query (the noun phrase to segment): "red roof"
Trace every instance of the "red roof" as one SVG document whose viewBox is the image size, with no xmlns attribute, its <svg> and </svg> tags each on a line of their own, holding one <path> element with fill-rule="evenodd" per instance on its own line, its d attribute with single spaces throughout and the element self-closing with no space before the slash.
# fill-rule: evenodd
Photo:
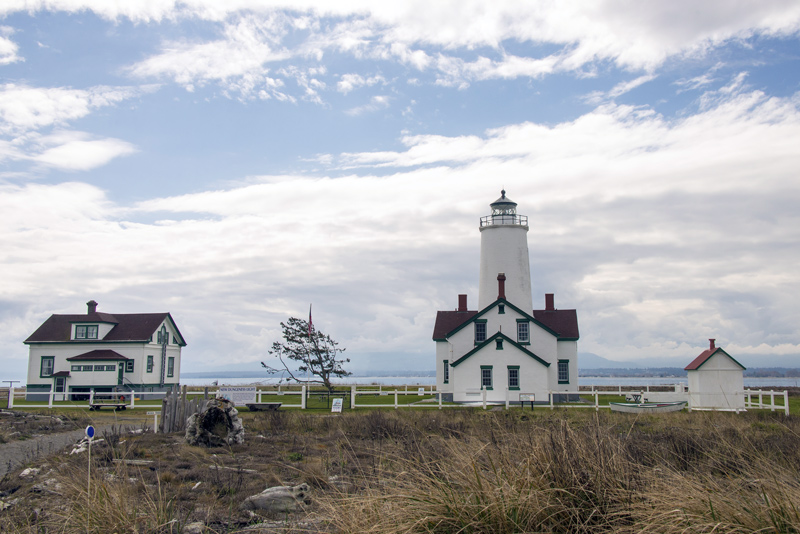
<svg viewBox="0 0 800 534">
<path fill-rule="evenodd" d="M 130 314 L 111 314 L 95 312 L 91 314 L 61 315 L 52 315 L 23 343 L 56 342 L 85 343 L 90 342 L 148 342 L 165 318 L 169 318 L 179 335 L 182 345 L 185 345 L 185 340 L 172 319 L 170 313 Z M 93 340 L 71 340 L 72 323 L 96 323 L 111 323 L 115 325 L 103 339 Z"/>
<path fill-rule="evenodd" d="M 578 340 L 579 334 L 576 309 L 568 310 L 533 310 L 533 318 L 557 334 L 559 340 Z M 477 315 L 479 311 L 468 311 L 464 312 L 454 311 L 438 311 L 434 328 L 433 340 L 444 340 L 448 334 Z"/>
<path fill-rule="evenodd" d="M 716 347 L 713 349 L 709 348 L 704 351 L 697 357 L 688 365 L 683 369 L 688 371 L 691 370 L 697 370 L 707 361 L 714 355 L 719 352 L 723 354 L 729 358 L 735 363 L 740 366 L 744 370 L 746 368 L 728 354 L 720 347 Z"/>
<path fill-rule="evenodd" d="M 121 360 L 127 360 L 130 359 L 112 350 L 109 350 L 95 350 L 68 358 L 65 358 L 69 361 L 98 361 Z"/>
<path fill-rule="evenodd" d="M 447 334 L 472 318 L 479 312 L 476 311 L 438 311 L 434 328 L 433 335 L 433 340 L 444 340 Z"/>
<path fill-rule="evenodd" d="M 579 336 L 577 313 L 575 309 L 558 309 L 556 310 L 533 310 L 533 317 L 551 329 L 558 333 L 558 339 L 577 340 Z"/>
</svg>

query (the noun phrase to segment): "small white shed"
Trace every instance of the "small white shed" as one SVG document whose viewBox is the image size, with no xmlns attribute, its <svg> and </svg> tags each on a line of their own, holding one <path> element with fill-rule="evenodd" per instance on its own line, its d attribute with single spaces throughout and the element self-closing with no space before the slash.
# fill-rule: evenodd
<svg viewBox="0 0 800 534">
<path fill-rule="evenodd" d="M 709 339 L 710 346 L 689 364 L 685 369 L 688 375 L 689 405 L 691 409 L 731 410 L 735 411 L 744 410 L 745 405 L 743 379 L 744 367 L 720 347 L 715 347 L 715 339 Z"/>
</svg>

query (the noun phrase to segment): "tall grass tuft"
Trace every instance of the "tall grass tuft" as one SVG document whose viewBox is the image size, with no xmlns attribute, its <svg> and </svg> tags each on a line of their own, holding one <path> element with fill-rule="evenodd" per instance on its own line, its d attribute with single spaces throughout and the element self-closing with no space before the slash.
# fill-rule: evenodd
<svg viewBox="0 0 800 534">
<path fill-rule="evenodd" d="M 455 533 L 588 532 L 651 532 L 655 533 L 704 532 L 800 532 L 800 475 L 796 458 L 787 442 L 785 455 L 758 448 L 766 436 L 759 434 L 758 442 L 741 434 L 748 421 L 724 417 L 664 420 L 677 424 L 668 428 L 657 420 L 644 421 L 600 415 L 585 418 L 545 417 L 526 423 L 510 422 L 507 415 L 484 416 L 485 428 L 459 437 L 430 433 L 401 453 L 384 454 L 377 471 L 360 474 L 358 493 L 342 493 L 322 501 L 323 514 L 331 517 L 335 528 L 344 533 Z M 381 419 L 379 427 L 393 426 Z"/>
</svg>

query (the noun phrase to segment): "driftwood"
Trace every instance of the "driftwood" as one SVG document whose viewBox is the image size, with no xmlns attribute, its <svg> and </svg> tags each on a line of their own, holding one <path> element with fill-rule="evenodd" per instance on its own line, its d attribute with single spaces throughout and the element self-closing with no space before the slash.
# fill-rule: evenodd
<svg viewBox="0 0 800 534">
<path fill-rule="evenodd" d="M 180 432 L 185 431 L 187 418 L 194 414 L 200 413 L 205 407 L 208 396 L 208 388 L 205 388 L 202 399 L 197 397 L 187 400 L 187 388 L 184 384 L 180 395 L 176 386 L 169 390 L 162 402 L 161 420 L 159 426 L 159 432 L 163 433 Z"/>
</svg>

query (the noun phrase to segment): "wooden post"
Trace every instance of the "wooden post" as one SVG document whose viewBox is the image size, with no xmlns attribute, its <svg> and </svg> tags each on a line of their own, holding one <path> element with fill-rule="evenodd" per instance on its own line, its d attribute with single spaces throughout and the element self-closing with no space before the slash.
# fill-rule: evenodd
<svg viewBox="0 0 800 534">
<path fill-rule="evenodd" d="M 161 415 L 162 413 L 161 422 L 159 428 L 159 432 L 164 433 L 167 431 L 166 422 L 169 416 L 168 404 L 169 392 L 168 389 L 165 396 L 162 400 L 162 406 Z"/>
<path fill-rule="evenodd" d="M 552 390 L 549 390 L 549 395 L 550 407 L 552 411 L 554 408 L 554 398 Z"/>
<path fill-rule="evenodd" d="M 398 409 L 398 392 L 396 388 L 394 391 L 394 405 L 395 409 Z"/>
<path fill-rule="evenodd" d="M 301 386 L 301 410 L 305 410 L 307 405 L 306 400 L 306 385 Z"/>
<path fill-rule="evenodd" d="M 442 408 L 442 393 L 440 392 L 438 392 L 438 407 L 440 411 Z"/>
<path fill-rule="evenodd" d="M 789 390 L 785 390 L 783 393 L 784 399 L 784 407 L 785 415 L 788 416 L 789 414 L 788 392 L 788 391 Z"/>
<path fill-rule="evenodd" d="M 355 409 L 356 405 L 356 386 L 352 384 L 351 389 L 351 400 L 350 398 L 351 409 Z"/>
<path fill-rule="evenodd" d="M 208 400 L 208 396 L 209 390 L 208 386 L 206 386 L 204 387 L 203 400 L 206 401 Z"/>
<path fill-rule="evenodd" d="M 774 412 L 775 410 L 775 399 L 774 390 L 772 390 L 770 391 L 771 403 L 771 411 Z"/>
<path fill-rule="evenodd" d="M 599 397 L 597 393 L 595 391 L 594 395 L 595 399 L 595 407 L 596 411 L 599 411 Z"/>
<path fill-rule="evenodd" d="M 8 400 L 8 409 L 12 409 L 13 408 L 14 390 L 13 385 L 9 387 Z"/>
</svg>

